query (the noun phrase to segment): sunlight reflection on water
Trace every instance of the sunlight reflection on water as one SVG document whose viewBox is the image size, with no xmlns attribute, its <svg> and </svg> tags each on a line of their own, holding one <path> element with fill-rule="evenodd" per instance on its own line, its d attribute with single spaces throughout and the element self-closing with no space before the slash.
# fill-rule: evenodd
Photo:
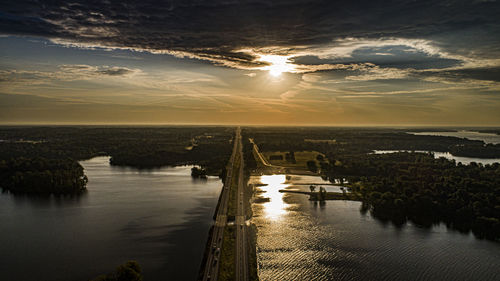
<svg viewBox="0 0 500 281">
<path fill-rule="evenodd" d="M 266 216 L 271 219 L 275 220 L 279 218 L 286 213 L 286 209 L 287 205 L 283 200 L 283 194 L 278 191 L 285 188 L 289 186 L 289 184 L 284 184 L 286 180 L 286 175 L 263 175 L 260 179 L 261 183 L 266 184 L 265 186 L 261 186 L 260 189 L 265 192 L 262 195 L 262 196 L 271 200 L 263 204 L 264 211 Z"/>
<path fill-rule="evenodd" d="M 301 281 L 321 281 L 340 280 L 344 281 L 363 280 L 385 281 L 414 280 L 497 280 L 500 257 L 499 245 L 490 241 L 476 240 L 471 234 L 467 235 L 446 229 L 444 225 L 437 226 L 430 229 L 423 229 L 410 224 L 400 227 L 378 221 L 369 214 L 360 213 L 361 202 L 351 201 L 326 201 L 321 205 L 308 200 L 308 196 L 301 194 L 279 193 L 279 189 L 288 189 L 308 191 L 310 184 L 319 184 L 333 189 L 322 178 L 294 175 L 268 175 L 251 177 L 249 181 L 258 185 L 258 198 L 269 198 L 270 202 L 258 201 L 252 204 L 253 216 L 252 221 L 257 228 L 257 260 L 259 267 L 259 279 L 263 281 L 288 280 Z"/>
</svg>

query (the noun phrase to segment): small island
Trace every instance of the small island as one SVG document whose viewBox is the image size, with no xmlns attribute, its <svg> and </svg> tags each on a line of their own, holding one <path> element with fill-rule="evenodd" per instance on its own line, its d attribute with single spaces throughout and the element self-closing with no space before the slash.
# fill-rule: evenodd
<svg viewBox="0 0 500 281">
<path fill-rule="evenodd" d="M 207 173 L 205 169 L 196 167 L 193 167 L 191 170 L 191 176 L 194 178 L 199 178 L 206 179 L 207 177 Z"/>
</svg>

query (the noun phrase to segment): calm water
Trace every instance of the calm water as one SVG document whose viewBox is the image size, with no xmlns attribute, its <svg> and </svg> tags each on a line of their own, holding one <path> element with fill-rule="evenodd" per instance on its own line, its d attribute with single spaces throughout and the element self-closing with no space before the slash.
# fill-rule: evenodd
<svg viewBox="0 0 500 281">
<path fill-rule="evenodd" d="M 489 164 L 498 163 L 496 162 L 500 163 L 500 159 L 496 158 L 491 158 L 487 159 L 485 158 L 481 158 L 465 157 L 455 156 L 448 152 L 423 151 L 413 151 L 416 152 L 425 153 L 429 153 L 429 152 L 434 154 L 434 158 L 439 158 L 443 157 L 450 160 L 455 160 L 457 164 L 458 163 L 460 162 L 463 164 L 467 165 L 471 163 L 472 162 L 480 163 L 484 165 Z M 374 150 L 373 154 L 382 154 L 402 152 L 410 152 L 412 151 L 404 150 Z"/>
<path fill-rule="evenodd" d="M 486 142 L 484 143 L 500 144 L 500 135 L 491 133 L 483 133 L 474 131 L 470 131 L 462 130 L 463 131 L 451 132 L 419 132 L 417 133 L 413 132 L 409 132 L 410 134 L 419 135 L 445 136 L 457 137 L 462 138 L 466 138 L 472 140 L 480 140 Z"/>
<path fill-rule="evenodd" d="M 103 273 L 111 272 L 116 266 L 130 259 L 135 259 L 141 264 L 146 280 L 195 280 L 197 275 L 213 214 L 222 184 L 218 178 L 211 178 L 206 181 L 194 180 L 190 177 L 190 167 L 172 167 L 149 171 L 112 167 L 108 163 L 109 157 L 100 157 L 81 162 L 89 179 L 88 192 L 81 197 L 57 199 L 53 198 L 39 199 L 0 194 L 0 270 L 3 280 L 40 280 L 83 281 Z"/>
<path fill-rule="evenodd" d="M 269 185 L 260 187 L 263 192 L 260 196 L 270 198 L 270 202 L 257 204 L 253 203 L 254 221 L 258 228 L 257 242 L 260 277 L 262 281 L 273 280 L 444 280 L 500 280 L 500 243 L 478 240 L 471 235 L 465 235 L 447 229 L 443 226 L 425 229 L 408 224 L 400 228 L 377 221 L 368 214 L 364 215 L 360 213 L 360 203 L 349 201 L 330 201 L 320 204 L 308 201 L 307 196 L 295 194 L 284 194 L 276 191 L 283 188 L 295 189 L 308 188 L 304 185 L 294 186 L 293 181 L 302 181 L 301 177 L 294 176 L 287 182 L 284 175 L 251 177 L 251 182 L 256 183 L 261 182 Z"/>
</svg>

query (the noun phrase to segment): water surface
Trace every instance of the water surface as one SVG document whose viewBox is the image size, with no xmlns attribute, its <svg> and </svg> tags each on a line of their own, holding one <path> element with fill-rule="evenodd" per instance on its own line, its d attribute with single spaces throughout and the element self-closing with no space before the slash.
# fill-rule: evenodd
<svg viewBox="0 0 500 281">
<path fill-rule="evenodd" d="M 373 153 L 376 154 L 384 154 L 402 152 L 408 152 L 429 153 L 433 153 L 435 159 L 436 158 L 437 159 L 443 157 L 450 160 L 455 160 L 457 164 L 458 163 L 461 163 L 467 165 L 471 163 L 471 162 L 480 163 L 484 165 L 488 164 L 499 163 L 500 163 L 500 159 L 498 158 L 483 158 L 467 157 L 455 156 L 448 152 L 423 151 L 397 150 L 374 150 Z"/>
<path fill-rule="evenodd" d="M 250 183 L 263 183 L 269 185 L 259 187 L 262 192 L 259 196 L 270 198 L 269 202 L 252 204 L 255 217 L 252 220 L 258 227 L 257 250 L 259 266 L 259 275 L 262 281 L 279 280 L 458 280 L 497 280 L 500 275 L 500 244 L 476 239 L 471 234 L 467 235 L 450 230 L 441 225 L 427 230 L 410 224 L 398 228 L 390 224 L 385 224 L 366 214 L 359 213 L 361 202 L 345 201 L 327 201 L 321 204 L 309 201 L 306 195 L 280 193 L 276 191 L 283 188 L 294 189 L 293 179 L 287 182 L 284 175 L 273 176 L 251 177 Z"/>
<path fill-rule="evenodd" d="M 88 192 L 82 196 L 71 198 L 31 198 L 6 194 L 0 194 L 0 270 L 3 280 L 26 280 L 83 281 L 111 271 L 118 265 L 130 259 L 138 260 L 143 269 L 146 280 L 196 280 L 213 214 L 222 184 L 218 177 L 205 180 L 193 180 L 190 176 L 190 167 L 171 167 L 145 171 L 109 166 L 109 157 L 98 157 L 81 162 L 89 179 Z"/>
<path fill-rule="evenodd" d="M 475 131 L 461 130 L 462 131 L 450 132 L 409 132 L 409 134 L 418 135 L 444 136 L 448 136 L 462 138 L 466 138 L 472 140 L 480 140 L 485 142 L 486 143 L 496 144 L 500 144 L 500 135 L 492 133 L 484 133 Z"/>
</svg>

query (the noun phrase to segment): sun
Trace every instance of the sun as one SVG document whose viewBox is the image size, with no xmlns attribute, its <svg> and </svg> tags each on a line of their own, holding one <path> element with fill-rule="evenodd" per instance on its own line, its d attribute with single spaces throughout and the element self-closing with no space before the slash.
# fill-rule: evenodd
<svg viewBox="0 0 500 281">
<path fill-rule="evenodd" d="M 270 55 L 261 55 L 259 59 L 259 61 L 266 62 L 270 64 L 262 68 L 262 70 L 268 70 L 270 75 L 276 77 L 280 76 L 283 72 L 290 72 L 294 70 L 294 67 L 289 61 L 290 56 Z"/>
<path fill-rule="evenodd" d="M 282 65 L 271 65 L 269 68 L 269 74 L 275 77 L 277 77 L 281 75 L 282 73 L 286 71 L 286 67 Z"/>
</svg>

